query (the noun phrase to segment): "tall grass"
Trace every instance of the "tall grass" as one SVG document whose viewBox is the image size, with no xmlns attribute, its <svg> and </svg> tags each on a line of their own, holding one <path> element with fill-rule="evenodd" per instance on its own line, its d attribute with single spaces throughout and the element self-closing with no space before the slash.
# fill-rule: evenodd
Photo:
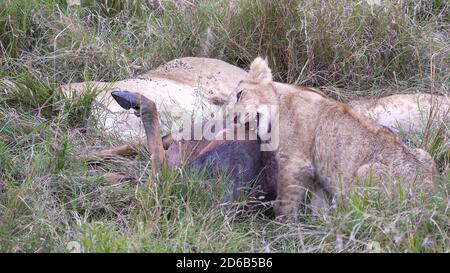
<svg viewBox="0 0 450 273">
<path fill-rule="evenodd" d="M 18 58 L 17 62 L 8 58 L 5 65 L 21 66 L 38 71 L 40 75 L 49 77 L 60 83 L 82 79 L 83 72 L 88 71 L 95 79 L 114 80 L 136 75 L 176 57 L 199 55 L 217 58 L 246 67 L 252 59 L 259 55 L 267 56 L 278 80 L 309 85 L 330 85 L 351 90 L 369 89 L 374 86 L 398 85 L 404 87 L 419 86 L 425 89 L 430 87 L 430 64 L 432 55 L 438 55 L 434 62 L 437 87 L 446 90 L 449 73 L 448 23 L 450 5 L 445 1 L 433 1 L 431 5 L 426 1 L 384 1 L 382 5 L 372 5 L 365 1 L 206 1 L 159 1 L 81 1 L 81 6 L 69 6 L 63 1 L 37 0 L 2 0 L 0 23 L 2 48 L 8 57 Z"/>
<path fill-rule="evenodd" d="M 60 127 L 57 119 L 45 123 L 25 113 L 19 113 L 5 106 L 1 108 L 0 115 L 2 141 L 0 147 L 2 193 L 0 197 L 0 251 L 55 252 L 65 251 L 108 252 L 148 251 L 155 252 L 251 251 L 260 252 L 336 252 L 347 251 L 370 252 L 447 252 L 449 244 L 448 208 L 450 175 L 448 170 L 437 180 L 433 192 L 424 191 L 419 187 L 408 190 L 399 187 L 397 192 L 391 194 L 367 181 L 367 185 L 349 190 L 331 211 L 314 213 L 301 210 L 299 223 L 285 226 L 264 215 L 255 215 L 243 220 L 233 220 L 227 207 L 221 205 L 225 181 L 220 179 L 211 179 L 200 173 L 189 171 L 183 168 L 176 171 L 165 169 L 159 178 L 149 176 L 147 157 L 143 155 L 130 159 L 113 159 L 99 166 L 87 166 L 70 160 L 67 155 L 98 145 L 99 140 L 105 146 L 118 144 L 95 130 L 82 134 Z M 111 184 L 101 176 L 110 171 L 120 172 L 134 177 L 134 181 Z"/>
<path fill-rule="evenodd" d="M 282 252 L 449 252 L 450 143 L 447 124 L 428 131 L 426 135 L 409 135 L 401 137 L 414 147 L 424 147 L 433 154 L 442 172 L 430 192 L 419 187 L 408 190 L 400 187 L 396 193 L 388 193 L 367 181 L 366 185 L 348 191 L 331 211 L 312 213 L 301 209 L 299 223 L 287 225 L 275 222 L 269 215 L 254 215 L 241 221 L 230 218 L 230 208 L 220 205 L 227 177 L 213 178 L 184 168 L 174 171 L 166 169 L 159 178 L 152 177 L 148 168 L 148 156 L 143 149 L 136 157 L 111 159 L 100 164 L 85 165 L 71 159 L 73 155 L 121 144 L 121 140 L 104 134 L 96 121 L 92 101 L 98 91 L 88 87 L 78 95 L 69 98 L 60 92 L 59 86 L 69 82 L 93 80 L 113 81 L 137 75 L 174 58 L 185 56 L 204 56 L 222 59 L 245 68 L 258 54 L 267 56 L 278 81 L 323 87 L 330 95 L 343 100 L 359 96 L 371 96 L 415 90 L 449 93 L 449 1 L 383 1 L 382 5 L 368 4 L 375 1 L 205 1 L 92 1 L 82 0 L 80 5 L 69 5 L 67 1 L 45 0 L 3 0 L 0 4 L 0 252 L 64 252 L 169 251 L 202 252 L 207 251 Z M 133 178 L 129 181 L 111 183 L 103 177 L 112 171 Z"/>
</svg>

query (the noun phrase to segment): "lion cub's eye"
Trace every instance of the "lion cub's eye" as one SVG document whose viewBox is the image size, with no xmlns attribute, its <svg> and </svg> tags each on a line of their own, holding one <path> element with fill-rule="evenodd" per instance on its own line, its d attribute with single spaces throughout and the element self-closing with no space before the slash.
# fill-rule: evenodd
<svg viewBox="0 0 450 273">
<path fill-rule="evenodd" d="M 239 91 L 236 96 L 237 96 L 237 101 L 239 101 L 243 92 L 243 89 Z"/>
</svg>

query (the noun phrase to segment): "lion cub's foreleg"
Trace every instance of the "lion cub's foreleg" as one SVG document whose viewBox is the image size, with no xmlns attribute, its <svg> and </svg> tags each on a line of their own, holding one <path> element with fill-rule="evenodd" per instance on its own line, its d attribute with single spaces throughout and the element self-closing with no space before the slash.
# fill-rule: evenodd
<svg viewBox="0 0 450 273">
<path fill-rule="evenodd" d="M 314 181 L 314 170 L 313 166 L 309 161 L 301 160 L 292 160 L 284 164 L 279 164 L 284 167 L 280 167 L 277 189 L 277 199 L 274 206 L 275 215 L 283 221 L 290 221 L 295 220 L 299 204 L 301 202 L 306 199 L 306 193 L 308 189 L 311 189 Z"/>
</svg>

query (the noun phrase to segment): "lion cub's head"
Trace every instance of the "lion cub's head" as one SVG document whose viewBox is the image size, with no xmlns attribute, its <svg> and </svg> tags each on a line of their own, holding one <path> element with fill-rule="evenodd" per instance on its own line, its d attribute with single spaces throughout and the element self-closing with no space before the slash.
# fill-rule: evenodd
<svg viewBox="0 0 450 273">
<path fill-rule="evenodd" d="M 258 128 L 258 135 L 270 133 L 271 121 L 277 108 L 278 103 L 278 99 L 276 91 L 273 85 L 272 74 L 267 62 L 267 60 L 257 57 L 252 63 L 247 77 L 238 84 L 231 96 L 228 106 L 230 111 L 239 114 L 235 117 L 235 121 L 244 124 L 250 124 L 250 128 L 254 129 Z"/>
</svg>

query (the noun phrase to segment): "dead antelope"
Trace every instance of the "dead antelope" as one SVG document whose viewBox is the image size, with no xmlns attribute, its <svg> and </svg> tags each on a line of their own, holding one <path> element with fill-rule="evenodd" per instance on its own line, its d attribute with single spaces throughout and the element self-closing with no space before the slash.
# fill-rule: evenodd
<svg viewBox="0 0 450 273">
<path fill-rule="evenodd" d="M 250 189 L 248 202 L 242 209 L 247 212 L 266 207 L 271 207 L 270 202 L 276 198 L 276 179 L 278 168 L 274 153 L 260 150 L 261 142 L 254 133 L 247 128 L 243 129 L 247 137 L 245 140 L 226 140 L 229 133 L 234 136 L 238 133 L 236 127 L 227 128 L 224 120 L 221 126 L 208 128 L 215 135 L 214 140 L 208 140 L 203 137 L 199 140 L 185 139 L 176 140 L 176 134 L 171 134 L 161 137 L 160 127 L 157 109 L 155 103 L 141 94 L 124 91 L 116 91 L 111 93 L 119 105 L 126 109 L 134 109 L 136 115 L 140 116 L 146 133 L 146 143 L 151 156 L 151 166 L 153 174 L 157 175 L 163 165 L 166 164 L 173 168 L 186 164 L 188 168 L 200 170 L 204 169 L 208 175 L 215 175 L 218 171 L 223 171 L 229 175 L 229 182 L 224 197 L 224 202 L 231 202 L 237 199 L 243 192 L 245 188 Z M 96 158 L 133 155 L 137 153 L 134 144 L 127 144 L 116 148 L 101 151 L 94 154 Z M 200 126 L 204 129 L 206 123 L 196 124 L 191 128 L 191 133 Z M 121 177 L 109 174 L 109 178 Z"/>
</svg>

